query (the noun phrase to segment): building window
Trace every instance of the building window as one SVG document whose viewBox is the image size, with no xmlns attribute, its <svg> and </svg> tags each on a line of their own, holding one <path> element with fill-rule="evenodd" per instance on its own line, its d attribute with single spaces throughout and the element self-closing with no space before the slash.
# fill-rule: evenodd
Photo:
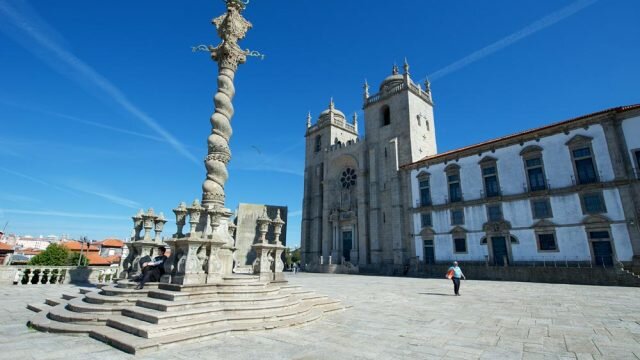
<svg viewBox="0 0 640 360">
<path fill-rule="evenodd" d="M 582 201 L 583 213 L 588 214 L 606 213 L 606 209 L 605 204 L 602 193 L 593 193 L 583 194 L 581 198 Z"/>
<path fill-rule="evenodd" d="M 350 168 L 348 168 L 343 171 L 340 180 L 343 188 L 348 189 L 356 185 L 357 175 L 354 169 Z"/>
<path fill-rule="evenodd" d="M 554 233 L 539 233 L 538 235 L 537 233 L 538 247 L 539 251 L 557 251 L 558 249 Z"/>
<path fill-rule="evenodd" d="M 421 225 L 423 228 L 426 227 L 432 227 L 432 215 L 429 211 L 428 213 L 421 213 Z"/>
<path fill-rule="evenodd" d="M 382 126 L 385 126 L 390 124 L 391 123 L 390 114 L 390 110 L 388 106 L 384 106 L 382 110 Z"/>
<path fill-rule="evenodd" d="M 449 189 L 449 202 L 458 202 L 462 201 L 462 195 L 460 181 L 460 177 L 458 173 L 447 176 Z"/>
<path fill-rule="evenodd" d="M 315 152 L 317 152 L 321 151 L 321 136 L 319 135 L 317 135 L 315 139 Z"/>
<path fill-rule="evenodd" d="M 430 206 L 431 204 L 430 186 L 430 182 L 429 178 L 421 178 L 420 180 L 419 178 L 420 200 L 420 205 L 423 206 Z"/>
<path fill-rule="evenodd" d="M 492 164 L 482 166 L 482 174 L 484 182 L 485 196 L 488 197 L 495 197 L 500 195 L 500 190 L 498 180 L 497 171 L 497 167 L 495 163 L 490 163 Z"/>
<path fill-rule="evenodd" d="M 538 219 L 548 218 L 552 217 L 552 213 L 550 203 L 548 199 L 541 199 L 537 200 L 532 200 L 531 202 L 533 218 Z"/>
<path fill-rule="evenodd" d="M 502 221 L 503 219 L 503 215 L 502 211 L 501 204 L 496 204 L 494 205 L 487 205 L 487 209 L 488 217 L 489 221 L 494 221 L 492 222 L 498 221 Z"/>
<path fill-rule="evenodd" d="M 457 253 L 466 253 L 467 251 L 467 247 L 466 238 L 461 237 L 457 237 L 455 238 L 454 239 L 454 252 Z"/>
<path fill-rule="evenodd" d="M 425 263 L 430 264 L 434 264 L 435 262 L 435 258 L 434 243 L 433 239 L 427 239 L 429 240 L 424 240 L 424 259 Z"/>
<path fill-rule="evenodd" d="M 449 212 L 451 212 L 451 224 L 454 225 L 463 225 L 464 223 L 464 213 L 463 209 L 453 209 Z"/>
<path fill-rule="evenodd" d="M 592 155 L 591 148 L 587 146 L 574 149 L 572 149 L 572 156 L 574 161 L 577 183 L 580 184 L 585 184 L 594 183 L 598 181 Z"/>
<path fill-rule="evenodd" d="M 640 178 L 640 150 L 635 150 L 637 151 L 634 151 L 636 165 L 635 170 L 636 168 L 636 178 Z"/>
<path fill-rule="evenodd" d="M 537 156 L 529 159 L 525 159 L 525 167 L 526 169 L 529 188 L 530 191 L 538 191 L 546 189 L 546 182 L 543 169 L 542 160 L 542 156 Z"/>
</svg>

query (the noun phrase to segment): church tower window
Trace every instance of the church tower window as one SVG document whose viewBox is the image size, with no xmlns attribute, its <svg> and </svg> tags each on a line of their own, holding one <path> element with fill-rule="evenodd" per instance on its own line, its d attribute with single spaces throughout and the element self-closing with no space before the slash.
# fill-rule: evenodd
<svg viewBox="0 0 640 360">
<path fill-rule="evenodd" d="M 315 152 L 320 152 L 321 148 L 321 136 L 319 135 L 317 135 L 315 139 Z"/>
<path fill-rule="evenodd" d="M 382 109 L 382 126 L 386 126 L 390 124 L 391 123 L 390 112 L 389 106 L 384 106 Z"/>
</svg>

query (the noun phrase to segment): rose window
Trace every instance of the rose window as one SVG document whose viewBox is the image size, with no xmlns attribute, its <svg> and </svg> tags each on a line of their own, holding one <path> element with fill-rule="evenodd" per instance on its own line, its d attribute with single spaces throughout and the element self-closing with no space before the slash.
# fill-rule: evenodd
<svg viewBox="0 0 640 360">
<path fill-rule="evenodd" d="M 347 168 L 345 171 L 344 170 L 340 179 L 343 188 L 349 189 L 351 186 L 355 186 L 356 182 L 357 176 L 355 172 L 356 171 L 351 168 Z"/>
</svg>

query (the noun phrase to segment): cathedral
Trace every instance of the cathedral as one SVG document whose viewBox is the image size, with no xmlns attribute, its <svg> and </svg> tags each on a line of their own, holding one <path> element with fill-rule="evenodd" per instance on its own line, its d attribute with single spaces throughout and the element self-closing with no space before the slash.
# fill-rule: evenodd
<svg viewBox="0 0 640 360">
<path fill-rule="evenodd" d="M 332 99 L 328 109 L 321 113 L 316 123 L 312 126 L 310 114 L 307 122 L 302 229 L 301 244 L 304 264 L 351 264 L 355 266 L 379 268 L 386 265 L 404 265 L 412 255 L 412 240 L 408 235 L 411 231 L 411 214 L 406 207 L 411 201 L 410 183 L 404 173 L 399 171 L 401 165 L 415 162 L 437 152 L 432 100 L 428 82 L 423 88 L 411 80 L 409 66 L 405 62 L 403 74 L 395 65 L 391 74 L 381 84 L 377 94 L 370 95 L 368 83 L 364 89 L 365 139 L 358 136 L 358 120 L 355 113 L 351 122 L 336 108 Z"/>
<path fill-rule="evenodd" d="M 365 136 L 359 137 L 357 114 L 349 121 L 332 100 L 313 125 L 309 114 L 307 121 L 301 247 L 303 264 L 311 271 L 395 273 L 457 260 L 487 266 L 558 263 L 591 266 L 631 265 L 637 269 L 640 252 L 640 105 L 618 107 L 442 153 L 437 152 L 432 96 L 429 83 L 415 84 L 410 77 L 409 65 L 405 62 L 402 72 L 394 65 L 392 74 L 383 80 L 376 94 L 369 94 L 369 86 L 365 82 L 363 99 Z"/>
</svg>

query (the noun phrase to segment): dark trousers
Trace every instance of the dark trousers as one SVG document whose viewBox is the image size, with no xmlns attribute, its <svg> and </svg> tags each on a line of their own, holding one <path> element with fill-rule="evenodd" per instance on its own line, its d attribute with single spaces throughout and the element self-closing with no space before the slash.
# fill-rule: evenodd
<svg viewBox="0 0 640 360">
<path fill-rule="evenodd" d="M 162 275 L 161 269 L 159 267 L 153 266 L 148 266 L 142 269 L 142 278 L 140 282 L 140 287 L 143 287 L 146 282 L 155 282 L 159 281 Z"/>
<path fill-rule="evenodd" d="M 454 292 L 457 296 L 458 295 L 460 286 L 460 278 L 454 278 L 456 277 L 452 278 L 452 279 L 454 286 Z"/>
</svg>

